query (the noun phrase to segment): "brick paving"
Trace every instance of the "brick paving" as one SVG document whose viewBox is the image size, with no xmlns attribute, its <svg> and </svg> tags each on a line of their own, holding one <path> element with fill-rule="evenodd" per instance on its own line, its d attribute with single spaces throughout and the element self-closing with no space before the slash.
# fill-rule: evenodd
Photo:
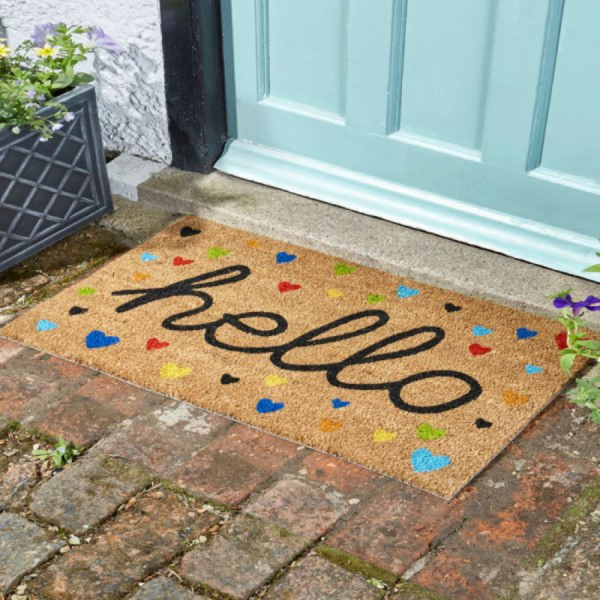
<svg viewBox="0 0 600 600">
<path fill-rule="evenodd" d="M 0 597 L 34 600 L 67 599 L 206 600 L 210 599 L 353 600 L 387 599 L 574 600 L 598 597 L 597 543 L 600 538 L 600 444 L 597 428 L 584 420 L 583 413 L 560 398 L 475 480 L 450 502 L 322 453 L 316 452 L 185 404 L 140 389 L 63 360 L 0 339 Z M 60 471 L 30 455 L 35 443 L 47 447 L 58 434 L 81 446 L 82 456 Z"/>
</svg>

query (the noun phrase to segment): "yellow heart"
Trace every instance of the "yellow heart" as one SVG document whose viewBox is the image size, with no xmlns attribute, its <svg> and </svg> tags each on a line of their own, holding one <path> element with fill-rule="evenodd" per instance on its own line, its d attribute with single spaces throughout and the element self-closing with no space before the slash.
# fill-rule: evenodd
<svg viewBox="0 0 600 600">
<path fill-rule="evenodd" d="M 505 403 L 509 405 L 516 406 L 525 404 L 530 401 L 530 396 L 521 394 L 509 389 L 505 389 L 502 393 L 502 398 Z"/>
<path fill-rule="evenodd" d="M 160 374 L 161 378 L 166 379 L 175 379 L 182 378 L 188 375 L 192 372 L 192 368 L 182 367 L 179 366 L 175 363 L 167 363 L 162 366 L 160 370 Z"/>
<path fill-rule="evenodd" d="M 329 289 L 327 292 L 328 297 L 331 298 L 338 298 L 343 296 L 343 292 L 340 291 L 335 289 Z"/>
<path fill-rule="evenodd" d="M 260 247 L 261 245 L 260 241 L 256 240 L 248 240 L 247 243 L 247 247 L 255 249 Z"/>
<path fill-rule="evenodd" d="M 398 433 L 385 430 L 380 428 L 374 431 L 373 437 L 373 441 L 379 443 L 387 442 L 392 441 L 398 437 Z"/>
<path fill-rule="evenodd" d="M 134 275 L 133 278 L 135 282 L 141 282 L 146 280 L 150 278 L 149 274 L 137 271 Z"/>
<path fill-rule="evenodd" d="M 320 430 L 327 433 L 332 432 L 338 430 L 342 428 L 342 424 L 338 421 L 327 418 L 323 418 L 320 422 Z"/>
<path fill-rule="evenodd" d="M 271 374 L 265 378 L 264 382 L 267 387 L 274 387 L 282 385 L 288 383 L 288 379 L 275 374 Z"/>
</svg>

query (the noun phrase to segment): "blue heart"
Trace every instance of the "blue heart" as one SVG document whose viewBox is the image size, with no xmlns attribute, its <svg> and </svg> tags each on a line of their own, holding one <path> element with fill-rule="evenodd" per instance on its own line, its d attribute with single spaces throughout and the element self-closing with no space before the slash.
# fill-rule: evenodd
<svg viewBox="0 0 600 600">
<path fill-rule="evenodd" d="M 260 413 L 269 413 L 276 412 L 283 409 L 286 405 L 284 403 L 280 403 L 274 402 L 270 399 L 266 398 L 262 398 L 256 405 L 256 410 Z"/>
<path fill-rule="evenodd" d="M 407 286 L 402 285 L 398 287 L 397 294 L 399 298 L 408 298 L 420 294 L 420 290 L 407 287 Z"/>
<path fill-rule="evenodd" d="M 287 253 L 283 251 L 279 252 L 276 256 L 276 263 L 279 264 L 289 263 L 295 261 L 298 255 L 290 254 Z"/>
<path fill-rule="evenodd" d="M 97 330 L 92 330 L 86 337 L 86 345 L 88 349 L 101 348 L 117 344 L 121 341 L 119 337 L 106 335 L 103 331 Z"/>
<path fill-rule="evenodd" d="M 435 456 L 427 448 L 419 448 L 413 452 L 411 459 L 413 470 L 417 473 L 424 473 L 438 470 L 446 467 L 451 464 L 451 459 L 447 456 L 443 455 Z"/>
<path fill-rule="evenodd" d="M 521 327 L 516 330 L 516 334 L 518 339 L 525 339 L 532 338 L 538 335 L 538 332 L 534 330 L 530 330 L 525 327 Z"/>
<path fill-rule="evenodd" d="M 345 407 L 351 404 L 349 401 L 344 401 L 338 398 L 335 399 L 331 401 L 331 402 L 334 409 L 340 409 Z"/>
<path fill-rule="evenodd" d="M 526 373 L 529 374 L 537 374 L 543 372 L 543 368 L 541 367 L 530 364 L 527 364 L 525 368 Z"/>
<path fill-rule="evenodd" d="M 158 256 L 149 252 L 143 252 L 141 256 L 141 260 L 144 262 L 152 262 L 158 260 Z"/>
<path fill-rule="evenodd" d="M 472 331 L 475 336 L 480 337 L 486 336 L 492 333 L 493 331 L 492 329 L 483 327 L 483 326 L 478 325 L 473 327 Z"/>
<path fill-rule="evenodd" d="M 56 329 L 58 326 L 58 324 L 50 321 L 46 319 L 43 319 L 38 321 L 37 326 L 37 330 L 41 332 L 46 331 L 50 331 Z"/>
</svg>

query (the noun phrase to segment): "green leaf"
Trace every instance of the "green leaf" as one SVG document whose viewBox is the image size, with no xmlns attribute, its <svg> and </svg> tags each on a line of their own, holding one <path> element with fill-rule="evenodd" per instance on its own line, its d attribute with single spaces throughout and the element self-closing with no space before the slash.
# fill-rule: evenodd
<svg viewBox="0 0 600 600">
<path fill-rule="evenodd" d="M 600 272 L 600 263 L 591 266 L 584 269 L 583 272 Z"/>
<path fill-rule="evenodd" d="M 58 74 L 58 75 L 51 85 L 51 89 L 62 89 L 68 87 L 72 84 L 75 75 L 71 67 L 64 72 Z"/>
<path fill-rule="evenodd" d="M 87 73 L 77 73 L 74 78 L 71 85 L 75 86 L 87 83 L 92 83 L 95 79 L 93 76 Z"/>
<path fill-rule="evenodd" d="M 586 348 L 597 351 L 600 351 L 600 342 L 593 340 L 581 340 L 583 341 L 578 341 L 578 345 L 583 347 Z"/>
<path fill-rule="evenodd" d="M 560 367 L 565 373 L 569 373 L 573 366 L 576 356 L 575 354 L 563 354 L 560 359 Z"/>
</svg>

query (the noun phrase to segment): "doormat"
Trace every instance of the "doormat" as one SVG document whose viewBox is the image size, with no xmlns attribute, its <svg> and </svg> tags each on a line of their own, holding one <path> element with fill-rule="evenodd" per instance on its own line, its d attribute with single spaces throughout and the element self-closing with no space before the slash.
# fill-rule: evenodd
<svg viewBox="0 0 600 600">
<path fill-rule="evenodd" d="M 490 462 L 563 388 L 569 379 L 558 367 L 559 324 L 549 319 L 424 284 L 314 251 L 188 216 L 138 248 L 107 264 L 89 277 L 34 308 L 2 329 L 1 334 L 30 346 L 60 356 L 305 445 L 352 461 L 446 498 L 452 497 Z"/>
</svg>

